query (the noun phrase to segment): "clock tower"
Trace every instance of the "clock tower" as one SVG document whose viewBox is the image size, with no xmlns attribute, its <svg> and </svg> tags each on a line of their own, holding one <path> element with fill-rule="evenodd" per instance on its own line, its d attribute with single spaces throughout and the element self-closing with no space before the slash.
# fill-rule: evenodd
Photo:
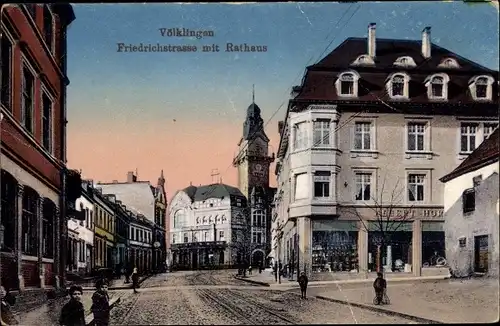
<svg viewBox="0 0 500 326">
<path fill-rule="evenodd" d="M 261 110 L 255 102 L 253 94 L 251 104 L 247 109 L 246 118 L 243 124 L 243 135 L 238 144 L 239 148 L 238 153 L 234 159 L 233 164 L 238 170 L 238 188 L 248 199 L 251 230 L 250 250 L 251 254 L 250 261 L 252 265 L 257 266 L 265 264 L 267 256 L 270 251 L 271 204 L 274 193 L 274 189 L 269 189 L 269 175 L 270 165 L 275 158 L 273 153 L 270 157 L 268 149 L 269 139 L 265 133 L 264 128 L 264 122 L 261 116 Z"/>
</svg>

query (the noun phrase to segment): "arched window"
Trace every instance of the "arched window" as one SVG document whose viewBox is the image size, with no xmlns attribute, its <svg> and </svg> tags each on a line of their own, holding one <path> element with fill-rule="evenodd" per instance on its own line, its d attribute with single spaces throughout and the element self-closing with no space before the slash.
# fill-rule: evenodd
<svg viewBox="0 0 500 326">
<path fill-rule="evenodd" d="M 176 211 L 174 215 L 174 228 L 179 228 L 185 225 L 185 220 L 186 216 L 185 215 L 185 211 L 181 209 L 181 210 Z"/>
<path fill-rule="evenodd" d="M 189 239 L 188 238 L 188 233 L 184 233 L 183 237 L 184 243 L 187 243 Z"/>
<path fill-rule="evenodd" d="M 27 255 L 32 256 L 37 256 L 38 240 L 37 234 L 38 230 L 37 223 L 37 208 L 39 201 L 39 196 L 36 191 L 29 187 L 24 186 L 24 191 L 22 203 L 22 252 Z"/>
<path fill-rule="evenodd" d="M 449 79 L 448 75 L 444 74 L 437 74 L 433 75 L 426 79 L 426 86 L 428 90 L 428 98 L 436 100 L 446 100 L 448 97 L 448 85 Z"/>
<path fill-rule="evenodd" d="M 375 63 L 371 57 L 365 54 L 357 57 L 356 59 L 352 64 L 352 65 L 357 66 L 373 66 Z"/>
<path fill-rule="evenodd" d="M 393 65 L 401 67 L 415 67 L 416 65 L 416 64 L 412 57 L 408 56 L 405 56 L 397 58 Z"/>
<path fill-rule="evenodd" d="M 348 71 L 340 74 L 335 84 L 337 91 L 338 96 L 343 97 L 358 97 L 358 83 L 360 76 L 356 72 L 352 71 Z"/>
<path fill-rule="evenodd" d="M 483 77 L 477 79 L 475 84 L 476 88 L 475 92 L 477 100 L 478 99 L 483 99 L 487 98 L 487 94 L 488 82 L 487 78 Z"/>
<path fill-rule="evenodd" d="M 409 76 L 403 73 L 397 73 L 392 75 L 388 78 L 389 82 L 387 84 L 387 91 L 390 97 L 394 99 L 407 99 L 409 96 Z"/>
<path fill-rule="evenodd" d="M 460 68 L 460 66 L 456 60 L 452 58 L 445 58 L 445 59 L 441 61 L 441 63 L 437 66 L 440 68 Z"/>
<path fill-rule="evenodd" d="M 15 226 L 16 217 L 17 215 L 16 208 L 18 184 L 14 177 L 2 169 L 1 174 L 1 225 L 3 228 L 3 236 L 1 250 L 10 252 L 14 250 L 16 237 Z"/>
<path fill-rule="evenodd" d="M 490 76 L 483 75 L 472 78 L 469 82 L 469 87 L 472 98 L 477 101 L 487 101 L 492 100 L 492 86 L 495 80 Z"/>
<path fill-rule="evenodd" d="M 54 224 L 56 211 L 56 207 L 54 203 L 48 198 L 44 198 L 43 204 L 42 217 L 42 251 L 43 257 L 48 258 L 54 258 Z"/>
<path fill-rule="evenodd" d="M 258 227 L 264 227 L 265 225 L 265 215 L 263 211 L 261 210 L 257 210 L 253 211 L 252 221 L 252 225 Z"/>
</svg>

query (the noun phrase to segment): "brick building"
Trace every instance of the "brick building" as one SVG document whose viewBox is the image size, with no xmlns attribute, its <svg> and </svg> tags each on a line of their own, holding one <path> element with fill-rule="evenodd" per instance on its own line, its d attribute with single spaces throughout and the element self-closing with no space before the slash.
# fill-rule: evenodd
<svg viewBox="0 0 500 326">
<path fill-rule="evenodd" d="M 1 284 L 10 290 L 40 289 L 64 286 L 64 254 L 67 232 L 65 194 L 66 185 L 73 174 L 66 173 L 66 88 L 69 83 L 66 73 L 66 29 L 75 18 L 71 4 L 55 5 L 18 4 L 3 6 L 1 21 L 1 70 L 1 163 Z"/>
</svg>

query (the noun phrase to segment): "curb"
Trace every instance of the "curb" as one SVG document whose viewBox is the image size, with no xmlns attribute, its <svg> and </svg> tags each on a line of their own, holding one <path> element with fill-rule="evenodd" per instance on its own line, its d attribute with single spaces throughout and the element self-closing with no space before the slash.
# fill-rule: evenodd
<svg viewBox="0 0 500 326">
<path fill-rule="evenodd" d="M 89 313 L 85 318 L 85 325 L 88 326 L 93 326 L 94 324 L 94 317 L 92 313 Z M 110 309 L 114 308 L 119 302 L 120 304 L 121 298 L 119 297 L 115 297 L 117 298 L 112 298 L 110 301 Z"/>
<path fill-rule="evenodd" d="M 450 275 L 440 275 L 438 276 L 429 276 L 411 277 L 391 278 L 385 280 L 389 283 L 392 282 L 411 282 L 426 281 L 441 280 L 445 280 L 450 279 Z M 310 281 L 307 286 L 313 286 L 335 284 L 353 284 L 370 283 L 374 281 L 374 278 L 370 278 L 366 279 L 353 279 L 345 280 L 323 281 Z M 274 283 L 269 286 L 274 287 L 298 287 L 298 285 L 293 285 L 285 283 L 277 284 Z"/>
<path fill-rule="evenodd" d="M 444 324 L 444 322 L 429 319 L 407 314 L 377 307 L 364 304 L 355 303 L 337 299 L 330 298 L 318 295 L 313 297 L 318 299 L 327 301 L 355 307 L 381 313 L 392 316 L 396 316 L 418 322 L 422 323 L 431 324 Z"/>
<path fill-rule="evenodd" d="M 271 285 L 269 283 L 258 281 L 253 280 L 244 278 L 236 277 L 238 276 L 233 276 L 235 279 L 243 281 L 254 284 L 266 287 L 270 287 Z"/>
</svg>

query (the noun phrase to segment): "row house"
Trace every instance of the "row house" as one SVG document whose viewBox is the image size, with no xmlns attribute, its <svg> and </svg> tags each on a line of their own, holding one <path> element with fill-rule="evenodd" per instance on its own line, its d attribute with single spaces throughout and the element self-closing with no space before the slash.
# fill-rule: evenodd
<svg viewBox="0 0 500 326">
<path fill-rule="evenodd" d="M 153 245 L 153 232 L 154 224 L 142 215 L 136 215 L 131 212 L 132 218 L 130 219 L 129 230 L 129 238 L 128 257 L 129 266 L 132 268 L 137 268 L 139 273 L 144 273 L 152 270 Z"/>
<path fill-rule="evenodd" d="M 1 285 L 15 293 L 43 293 L 44 288 L 63 288 L 65 282 L 66 218 L 75 212 L 67 209 L 66 200 L 80 191 L 80 185 L 75 189 L 71 189 L 79 175 L 67 170 L 66 163 L 66 88 L 69 83 L 67 76 L 66 33 L 68 27 L 75 18 L 72 6 L 68 4 L 2 4 L 0 11 L 1 39 L 0 144 L 1 196 L 1 225 L 0 229 L 1 249 Z"/>
<path fill-rule="evenodd" d="M 95 268 L 114 268 L 114 259 L 115 241 L 114 243 L 115 235 L 115 221 L 116 223 L 114 207 L 108 199 L 108 197 L 102 194 L 102 189 L 96 187 L 94 193 L 94 206 L 95 218 L 94 241 L 94 250 Z"/>
<path fill-rule="evenodd" d="M 67 265 L 67 270 L 74 272 L 81 275 L 90 275 L 94 268 L 94 212 L 93 195 L 90 183 L 83 180 L 81 196 L 77 199 L 75 204 L 76 210 L 82 213 L 83 218 L 79 219 L 73 218 L 68 218 L 68 240 L 67 244 L 68 252 Z"/>
<path fill-rule="evenodd" d="M 445 247 L 443 185 L 438 179 L 465 160 L 498 126 L 498 71 L 494 71 L 432 43 L 430 26 L 423 30 L 421 40 L 404 40 L 375 38 L 376 24 L 369 24 L 367 38 L 349 38 L 317 63 L 307 68 L 302 85 L 293 88 L 285 120 L 279 124 L 280 140 L 276 170 L 278 187 L 273 208 L 273 247 L 281 260 L 307 272 L 324 270 L 369 272 L 377 268 L 412 271 L 417 276 L 430 270 L 421 268 L 435 265 L 446 258 Z"/>
<path fill-rule="evenodd" d="M 167 242 L 168 237 L 166 227 L 167 223 L 166 216 L 166 212 L 167 204 L 165 186 L 165 179 L 162 170 L 156 186 L 154 186 L 148 181 L 141 181 L 137 179 L 137 175 L 132 172 L 128 172 L 126 182 L 120 182 L 114 180 L 110 183 L 98 183 L 97 186 L 102 189 L 103 194 L 114 194 L 117 200 L 121 201 L 134 216 L 142 216 L 153 225 L 152 237 L 148 245 L 153 247 L 152 259 L 151 264 L 153 264 L 152 269 L 157 270 L 163 266 L 167 258 Z"/>
</svg>

